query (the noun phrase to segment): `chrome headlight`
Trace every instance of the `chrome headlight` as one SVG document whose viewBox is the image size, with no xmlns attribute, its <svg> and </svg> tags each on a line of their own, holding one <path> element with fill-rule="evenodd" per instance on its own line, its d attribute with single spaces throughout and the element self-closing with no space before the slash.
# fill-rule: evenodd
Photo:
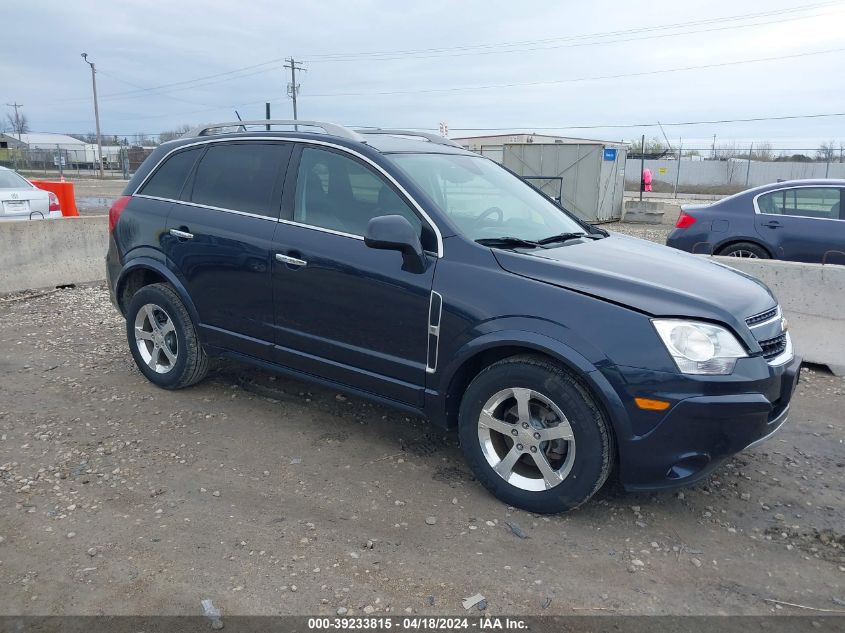
<svg viewBox="0 0 845 633">
<path fill-rule="evenodd" d="M 687 374 L 722 375 L 731 374 L 738 358 L 748 357 L 745 349 L 732 333 L 723 327 L 703 322 L 675 319 L 654 319 L 652 321 L 658 334 L 681 372 Z"/>
</svg>

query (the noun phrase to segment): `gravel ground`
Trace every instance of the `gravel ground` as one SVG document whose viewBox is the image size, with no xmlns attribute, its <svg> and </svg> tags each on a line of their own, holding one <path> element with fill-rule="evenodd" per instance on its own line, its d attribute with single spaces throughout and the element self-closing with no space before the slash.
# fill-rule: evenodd
<svg viewBox="0 0 845 633">
<path fill-rule="evenodd" d="M 3 614 L 201 614 L 200 600 L 210 597 L 225 614 L 263 614 L 466 613 L 461 600 L 481 592 L 489 614 L 731 614 L 806 613 L 770 600 L 845 611 L 845 481 L 843 380 L 804 368 L 790 423 L 777 437 L 736 457 L 706 482 L 681 492 L 629 495 L 608 484 L 593 501 L 569 515 L 543 517 L 508 508 L 487 494 L 464 467 L 455 436 L 393 411 L 330 391 L 234 365 L 218 365 L 203 383 L 178 393 L 156 389 L 135 369 L 126 346 L 124 324 L 100 286 L 0 298 L 0 608 Z"/>
<path fill-rule="evenodd" d="M 610 231 L 616 232 L 663 244 L 665 244 L 668 235 L 674 227 L 670 225 L 660 225 L 618 222 L 618 223 L 602 225 L 602 227 Z"/>
</svg>

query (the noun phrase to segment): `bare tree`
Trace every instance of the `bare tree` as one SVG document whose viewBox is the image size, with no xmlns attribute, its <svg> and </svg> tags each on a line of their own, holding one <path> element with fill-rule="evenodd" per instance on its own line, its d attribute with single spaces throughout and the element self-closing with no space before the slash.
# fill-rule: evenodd
<svg viewBox="0 0 845 633">
<path fill-rule="evenodd" d="M 738 158 L 742 156 L 742 151 L 739 147 L 736 142 L 733 141 L 719 144 L 716 148 L 716 158 L 719 160 L 728 160 L 732 158 Z M 747 158 L 747 152 L 745 157 Z"/>
<path fill-rule="evenodd" d="M 10 112 L 6 114 L 6 127 L 15 134 L 23 134 L 29 132 L 29 126 L 28 119 L 24 113 L 15 109 L 14 113 Z"/>
<path fill-rule="evenodd" d="M 832 141 L 821 143 L 816 151 L 816 157 L 818 161 L 825 162 L 831 162 L 835 160 L 838 150 L 836 143 Z"/>
<path fill-rule="evenodd" d="M 751 152 L 751 159 L 761 161 L 773 161 L 774 155 L 772 148 L 771 143 L 767 141 L 759 141 L 754 143 Z"/>
<path fill-rule="evenodd" d="M 159 135 L 160 142 L 163 143 L 167 141 L 173 140 L 180 137 L 187 132 L 194 128 L 192 126 L 187 124 L 183 124 L 175 129 L 161 132 Z"/>
</svg>

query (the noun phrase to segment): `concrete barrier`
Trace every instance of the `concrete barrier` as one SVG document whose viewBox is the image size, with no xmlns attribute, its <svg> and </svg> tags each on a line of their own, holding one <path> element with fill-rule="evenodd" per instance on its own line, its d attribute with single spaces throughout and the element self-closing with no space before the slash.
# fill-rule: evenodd
<svg viewBox="0 0 845 633">
<path fill-rule="evenodd" d="M 677 201 L 669 200 L 650 199 L 641 201 L 626 199 L 624 202 L 624 213 L 621 221 L 629 223 L 660 224 L 665 224 L 674 225 L 679 217 L 680 211 L 680 205 Z"/>
<path fill-rule="evenodd" d="M 87 216 L 16 222 L 0 222 L 0 294 L 30 289 L 49 288 L 61 285 L 105 280 L 105 257 L 108 247 L 108 216 Z"/>
<path fill-rule="evenodd" d="M 32 289 L 51 288 L 59 285 L 100 281 L 105 279 L 104 259 L 108 246 L 108 216 L 84 216 L 75 218 L 0 223 L 0 294 Z M 827 365 L 836 375 L 845 375 L 845 266 L 794 263 L 772 260 L 758 260 L 727 257 L 714 257 L 720 262 L 758 278 L 773 290 L 787 316 L 796 349 L 807 361 Z"/>
<path fill-rule="evenodd" d="M 791 334 L 796 350 L 806 361 L 826 365 L 838 376 L 845 376 L 845 266 L 812 264 L 728 257 L 713 257 L 718 261 L 755 277 L 770 287 L 779 301 L 788 320 Z"/>
</svg>

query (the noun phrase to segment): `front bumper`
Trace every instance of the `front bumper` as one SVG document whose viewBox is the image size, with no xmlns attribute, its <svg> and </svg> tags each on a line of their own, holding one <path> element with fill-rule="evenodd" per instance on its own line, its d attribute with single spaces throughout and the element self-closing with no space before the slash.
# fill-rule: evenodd
<svg viewBox="0 0 845 633">
<path fill-rule="evenodd" d="M 708 377 L 692 377 L 628 368 L 617 368 L 611 381 L 627 406 L 631 422 L 631 436 L 619 438 L 620 478 L 626 489 L 636 491 L 667 489 L 691 484 L 709 475 L 727 459 L 738 452 L 761 443 L 778 431 L 788 420 L 792 395 L 799 379 L 801 359 L 796 356 L 791 362 L 773 368 L 760 358 L 749 359 L 730 376 Z M 637 396 L 667 400 L 674 403 L 666 412 L 647 412 L 636 409 L 632 399 Z"/>
</svg>

